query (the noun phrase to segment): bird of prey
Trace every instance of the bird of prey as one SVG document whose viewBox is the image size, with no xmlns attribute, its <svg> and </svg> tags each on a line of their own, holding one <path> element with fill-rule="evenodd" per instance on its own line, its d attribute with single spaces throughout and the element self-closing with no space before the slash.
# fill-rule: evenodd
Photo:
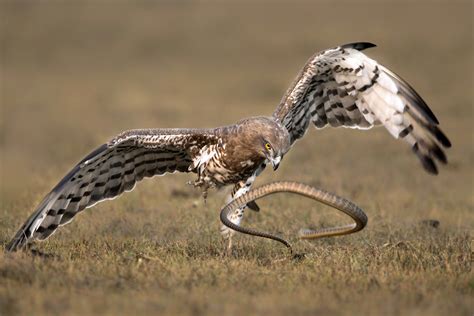
<svg viewBox="0 0 474 316">
<path fill-rule="evenodd" d="M 77 213 L 101 201 L 114 198 L 124 192 L 131 191 L 137 182 L 144 178 L 178 171 L 196 173 L 197 177 L 193 184 L 203 189 L 205 196 L 209 188 L 233 185 L 228 201 L 246 193 L 258 175 L 270 164 L 276 171 L 281 160 L 295 142 L 303 136 L 312 124 L 318 129 L 328 126 L 367 129 L 380 124 L 394 137 L 408 143 L 426 171 L 437 175 L 436 160 L 446 165 L 447 159 L 442 147 L 451 147 L 450 141 L 438 127 L 439 122 L 425 102 L 409 84 L 396 74 L 361 52 L 375 44 L 361 42 L 343 45 L 317 53 L 309 59 L 288 90 L 272 115 L 246 118 L 233 125 L 209 129 L 148 129 L 130 130 L 122 133 L 96 149 L 79 162 L 46 196 L 6 247 L 6 251 L 14 251 L 25 246 L 34 240 L 44 240 L 60 227 L 70 222 Z M 232 222 L 239 225 L 244 213 L 244 207 L 235 211 L 229 216 Z M 224 226 L 220 231 L 229 241 L 229 248 L 233 231 Z M 253 202 L 246 205 L 252 209 L 258 210 L 258 206 Z"/>
</svg>

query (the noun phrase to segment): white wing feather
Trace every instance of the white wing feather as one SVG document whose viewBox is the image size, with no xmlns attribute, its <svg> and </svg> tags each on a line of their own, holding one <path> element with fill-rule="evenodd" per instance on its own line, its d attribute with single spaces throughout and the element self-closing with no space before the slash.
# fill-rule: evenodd
<svg viewBox="0 0 474 316">
<path fill-rule="evenodd" d="M 311 122 L 319 129 L 328 126 L 367 129 L 377 125 L 383 125 L 393 137 L 403 139 L 409 143 L 427 171 L 436 174 L 437 170 L 434 160 L 438 160 L 443 163 L 447 162 L 446 156 L 440 146 L 451 147 L 450 141 L 438 127 L 438 121 L 424 101 L 408 83 L 386 68 L 359 51 L 376 45 L 368 43 L 355 43 L 345 45 L 324 51 L 311 57 L 285 95 L 273 115 L 279 121 L 288 129 L 292 143 L 303 136 Z"/>
</svg>

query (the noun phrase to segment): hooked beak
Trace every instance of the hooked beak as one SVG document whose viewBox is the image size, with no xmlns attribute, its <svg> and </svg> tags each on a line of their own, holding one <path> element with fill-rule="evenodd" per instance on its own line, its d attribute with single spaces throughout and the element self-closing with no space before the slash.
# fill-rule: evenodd
<svg viewBox="0 0 474 316">
<path fill-rule="evenodd" d="M 272 159 L 271 158 L 272 167 L 273 165 L 273 169 L 275 172 L 278 168 L 281 160 L 281 156 L 277 156 L 279 157 L 276 157 Z"/>
</svg>

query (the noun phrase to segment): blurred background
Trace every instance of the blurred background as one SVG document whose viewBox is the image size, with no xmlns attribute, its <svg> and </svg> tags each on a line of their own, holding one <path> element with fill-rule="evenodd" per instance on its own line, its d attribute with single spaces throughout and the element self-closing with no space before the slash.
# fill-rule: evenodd
<svg viewBox="0 0 474 316">
<path fill-rule="evenodd" d="M 441 168 L 437 178 L 426 174 L 408 146 L 395 140 L 382 128 L 364 132 L 340 129 L 311 130 L 286 157 L 277 173 L 266 171 L 257 184 L 279 179 L 303 181 L 338 193 L 356 201 L 366 209 L 372 223 L 408 223 L 429 218 L 439 219 L 443 226 L 454 231 L 472 228 L 474 204 L 473 183 L 474 160 L 473 133 L 473 1 L 308 1 L 303 2 L 237 1 L 226 3 L 208 1 L 2 1 L 0 8 L 1 32 L 0 70 L 1 88 L 0 146 L 1 162 L 0 220 L 2 241 L 6 242 L 42 198 L 73 165 L 94 148 L 126 129 L 160 127 L 210 127 L 231 124 L 244 117 L 271 114 L 291 82 L 309 57 L 318 51 L 349 42 L 368 41 L 379 46 L 365 52 L 409 81 L 430 106 L 454 146 L 448 153 L 449 165 Z M 192 191 L 183 184 L 193 177 L 186 175 L 170 175 L 141 184 L 137 190 L 118 201 L 102 204 L 99 209 L 119 208 L 123 205 L 148 209 L 150 203 L 172 212 L 175 190 Z M 200 217 L 200 212 L 214 215 L 211 230 L 218 236 L 217 210 L 200 205 L 188 219 L 204 225 L 207 217 Z M 74 224 L 75 230 L 82 233 L 90 227 L 99 227 L 101 215 L 86 215 Z M 211 194 L 210 206 L 216 208 L 222 203 L 223 193 Z M 147 221 L 157 221 L 156 212 L 149 211 Z M 121 218 L 120 213 L 106 212 L 110 218 Z"/>
<path fill-rule="evenodd" d="M 300 68 L 313 53 L 347 42 L 370 41 L 379 46 L 365 52 L 398 73 L 414 86 L 439 118 L 442 128 L 452 141 L 453 149 L 448 151 L 449 167 L 441 169 L 441 175 L 435 178 L 425 174 L 406 145 L 394 140 L 382 128 L 365 132 L 341 129 L 312 131 L 290 152 L 278 173 L 269 175 L 273 178 L 293 178 L 309 181 L 319 181 L 337 191 L 345 182 L 348 187 L 389 187 L 383 195 L 390 195 L 391 190 L 418 189 L 425 198 L 442 198 L 455 195 L 457 204 L 472 207 L 473 135 L 473 95 L 472 3 L 453 1 L 392 2 L 388 1 L 358 2 L 346 1 L 335 3 L 327 1 L 301 2 L 234 2 L 223 5 L 217 2 L 85 1 L 28 1 L 16 2 L 2 1 L 1 100 L 1 132 L 2 202 L 7 208 L 20 199 L 42 195 L 74 164 L 93 148 L 126 129 L 156 127 L 209 127 L 231 124 L 244 117 L 271 114 Z M 176 181 L 170 175 L 165 181 Z"/>
</svg>

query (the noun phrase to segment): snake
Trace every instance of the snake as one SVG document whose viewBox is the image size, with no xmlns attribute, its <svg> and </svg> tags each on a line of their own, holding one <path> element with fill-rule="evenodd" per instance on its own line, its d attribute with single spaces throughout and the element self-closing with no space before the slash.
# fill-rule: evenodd
<svg viewBox="0 0 474 316">
<path fill-rule="evenodd" d="M 368 219 L 363 210 L 358 206 L 352 202 L 333 193 L 298 182 L 290 181 L 279 181 L 269 183 L 253 189 L 242 195 L 234 199 L 221 209 L 220 219 L 223 224 L 231 229 L 241 233 L 271 239 L 277 241 L 285 245 L 292 252 L 291 244 L 286 240 L 273 234 L 250 228 L 240 226 L 230 221 L 228 215 L 236 209 L 244 206 L 248 203 L 272 194 L 285 192 L 297 194 L 314 200 L 322 203 L 341 211 L 349 216 L 353 219 L 354 223 L 339 226 L 313 229 L 305 228 L 300 230 L 298 236 L 301 239 L 313 239 L 351 234 L 360 231 L 366 226 Z"/>
</svg>

